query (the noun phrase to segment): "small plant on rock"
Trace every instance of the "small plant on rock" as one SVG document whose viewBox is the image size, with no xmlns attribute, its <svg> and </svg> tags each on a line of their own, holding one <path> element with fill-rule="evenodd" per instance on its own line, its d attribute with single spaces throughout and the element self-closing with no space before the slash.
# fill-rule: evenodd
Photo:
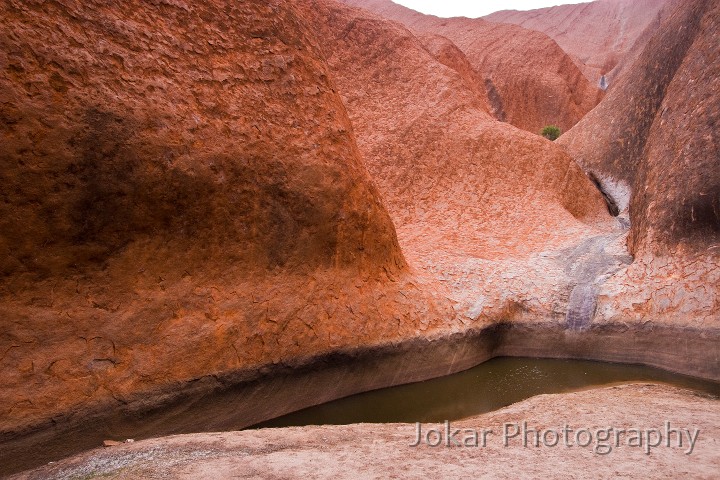
<svg viewBox="0 0 720 480">
<path fill-rule="evenodd" d="M 553 125 L 549 125 L 544 127 L 541 131 L 541 135 L 546 138 L 552 141 L 556 140 L 561 134 L 561 131 L 559 127 Z"/>
</svg>

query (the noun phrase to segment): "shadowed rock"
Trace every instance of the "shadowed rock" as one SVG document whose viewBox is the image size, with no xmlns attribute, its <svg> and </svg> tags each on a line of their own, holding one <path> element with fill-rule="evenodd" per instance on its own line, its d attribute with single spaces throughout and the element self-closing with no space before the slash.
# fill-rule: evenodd
<svg viewBox="0 0 720 480">
<path fill-rule="evenodd" d="M 296 9 L 285 1 L 215 1 L 199 3 L 137 1 L 122 5 L 100 1 L 78 2 L 5 1 L 0 4 L 0 179 L 0 379 L 0 433 L 5 437 L 95 411 L 163 402 L 202 377 L 235 374 L 239 379 L 259 376 L 263 365 L 295 364 L 332 349 L 390 341 L 447 322 L 450 313 L 435 314 L 436 305 L 412 288 L 391 220 L 361 160 L 350 123 L 313 34 Z"/>
<path fill-rule="evenodd" d="M 718 147 L 718 3 L 681 1 L 622 79 L 614 80 L 605 101 L 555 144 L 535 134 L 543 124 L 574 125 L 601 97 L 568 56 L 545 34 L 479 20 L 443 20 L 398 10 L 381 0 L 362 2 L 402 19 L 406 25 L 331 0 L 218 0 L 191 4 L 183 1 L 84 2 L 7 0 L 0 5 L 0 353 L 0 457 L 9 458 L 61 430 L 123 416 L 179 415 L 187 404 L 233 388 L 242 393 L 231 414 L 256 421 L 364 390 L 451 373 L 498 355 L 545 355 L 647 363 L 710 378 L 718 378 Z M 8 460 L 0 472 L 18 467 Z"/>
<path fill-rule="evenodd" d="M 716 322 L 719 313 L 720 275 L 720 153 L 716 127 L 720 110 L 718 82 L 720 58 L 716 40 L 720 26 L 720 7 L 717 2 L 697 0 L 678 2 L 665 22 L 656 30 L 633 65 L 623 75 L 600 105 L 558 140 L 583 167 L 593 173 L 607 195 L 615 200 L 623 217 L 629 215 L 630 227 L 628 246 L 635 260 L 631 267 L 604 286 L 598 311 L 606 320 L 623 319 L 650 322 L 674 322 L 691 325 Z"/>
</svg>

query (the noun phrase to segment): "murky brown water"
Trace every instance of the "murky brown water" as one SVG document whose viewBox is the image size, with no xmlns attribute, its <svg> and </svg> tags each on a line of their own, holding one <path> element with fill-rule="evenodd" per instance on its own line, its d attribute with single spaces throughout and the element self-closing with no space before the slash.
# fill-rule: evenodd
<svg viewBox="0 0 720 480">
<path fill-rule="evenodd" d="M 539 394 L 570 392 L 598 386 L 622 383 L 645 382 L 669 384 L 710 394 L 720 398 L 720 384 L 640 365 L 626 365 L 591 361 L 523 358 L 496 358 L 467 371 L 423 382 L 388 388 L 356 395 L 299 411 L 260 424 L 255 427 L 276 427 L 333 424 L 405 422 L 442 422 L 446 420 L 456 420 L 492 411 Z"/>
<path fill-rule="evenodd" d="M 464 372 L 427 381 L 367 392 L 306 409 L 256 425 L 252 428 L 332 424 L 400 422 L 439 422 L 459 419 L 494 410 L 538 394 L 576 391 L 602 385 L 633 382 L 665 383 L 706 393 L 720 398 L 720 384 L 648 367 L 588 361 L 521 358 L 496 358 Z M 69 431 L 47 430 L 0 445 L 0 476 L 31 468 L 100 446 L 104 439 L 143 439 L 172 434 L 237 430 L 246 425 L 245 415 L 234 406 L 244 391 L 231 389 L 219 392 L 210 392 L 185 400 L 174 406 L 136 414 L 110 412 L 103 418 L 89 419 Z"/>
</svg>

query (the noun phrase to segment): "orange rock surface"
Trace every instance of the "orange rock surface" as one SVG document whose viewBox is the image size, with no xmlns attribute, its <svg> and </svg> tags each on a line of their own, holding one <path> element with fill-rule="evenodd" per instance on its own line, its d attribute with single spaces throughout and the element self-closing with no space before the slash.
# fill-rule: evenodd
<svg viewBox="0 0 720 480">
<path fill-rule="evenodd" d="M 649 41 L 637 60 L 600 105 L 560 140 L 576 160 L 600 180 L 603 187 L 629 217 L 632 224 L 627 246 L 636 259 L 624 274 L 612 278 L 598 312 L 609 321 L 671 322 L 716 328 L 720 312 L 720 179 L 718 148 L 716 140 L 718 115 L 718 69 L 720 57 L 716 42 L 720 26 L 720 9 L 717 2 L 699 0 L 678 3 L 668 19 Z"/>
<path fill-rule="evenodd" d="M 445 37 L 462 51 L 481 82 L 479 86 L 485 90 L 492 111 L 496 118 L 536 134 L 545 126 L 555 124 L 565 131 L 569 129 L 597 104 L 603 94 L 595 84 L 591 85 L 568 55 L 546 34 L 512 25 L 495 23 L 480 19 L 456 18 L 447 19 L 421 14 L 387 0 L 341 0 L 345 3 L 375 12 L 383 17 L 400 22 L 420 35 L 432 34 Z"/>
<path fill-rule="evenodd" d="M 271 3 L 145 4 L 121 11 L 109 5 L 69 2 L 53 4 L 12 2 L 3 6 L 3 134 L 2 297 L 2 431 L 10 432 L 87 410 L 137 401 L 138 397 L 171 394 L 180 385 L 203 376 L 237 372 L 251 379 L 263 365 L 295 365 L 314 355 L 465 328 L 462 324 L 527 311 L 531 319 L 559 313 L 549 308 L 566 287 L 546 293 L 541 268 L 525 261 L 530 255 L 571 245 L 593 229 L 586 224 L 607 217 L 601 197 L 572 160 L 550 141 L 494 121 L 461 75 L 430 57 L 422 43 L 405 28 L 362 12 L 329 2 Z M 386 204 L 403 239 L 404 257 L 382 201 Z M 369 169 L 381 192 L 369 182 Z"/>
<path fill-rule="evenodd" d="M 490 118 L 472 90 L 466 87 L 466 77 L 435 61 L 422 42 L 407 29 L 361 10 L 321 1 L 305 2 L 307 18 L 316 18 L 316 28 L 324 38 L 333 39 L 325 44 L 325 54 L 347 108 L 366 162 L 395 223 L 404 253 L 413 267 L 446 289 L 457 310 L 475 319 L 481 311 L 489 317 L 524 316 L 535 318 L 564 317 L 564 311 L 552 311 L 565 295 L 564 275 L 553 261 L 538 256 L 575 245 L 588 236 L 604 233 L 610 222 L 607 209 L 593 184 L 556 144 Z"/>
<path fill-rule="evenodd" d="M 603 74 L 611 87 L 623 69 L 630 63 L 626 57 L 632 57 L 638 51 L 661 24 L 674 3 L 667 0 L 600 0 L 591 2 L 563 5 L 527 11 L 505 10 L 496 12 L 482 18 L 493 22 L 514 24 L 544 33 L 556 41 L 561 48 L 571 56 L 593 85 L 599 85 Z"/>
<path fill-rule="evenodd" d="M 0 104 L 2 201 L 0 205 L 0 322 L 0 430 L 6 433 L 100 405 L 119 405 L 152 391 L 173 391 L 180 383 L 227 371 L 257 371 L 259 365 L 294 364 L 306 357 L 334 349 L 392 341 L 444 322 L 450 315 L 412 287 L 391 220 L 361 160 L 347 114 L 312 34 L 294 8 L 283 2 L 136 2 L 124 8 L 102 2 L 3 2 L 0 18 Z"/>
<path fill-rule="evenodd" d="M 0 446 L 30 430 L 82 420 L 92 412 L 154 408 L 187 391 L 207 392 L 317 365 L 341 356 L 462 339 L 498 326 L 483 341 L 502 345 L 505 325 L 540 333 L 537 338 L 508 344 L 505 353 L 598 357 L 583 339 L 604 327 L 621 336 L 632 325 L 669 327 L 696 328 L 703 342 L 715 335 L 720 307 L 718 168 L 718 3 L 701 0 L 679 2 L 600 104 L 587 114 L 602 97 L 569 57 L 546 34 L 486 21 L 427 17 L 382 0 L 216 0 L 192 3 L 181 0 L 132 1 L 122 6 L 98 0 L 6 1 L 0 5 Z M 394 359 L 401 373 L 373 381 L 374 363 L 362 375 L 367 388 L 406 381 L 401 372 L 418 371 L 416 378 L 445 374 L 486 353 L 479 340 L 435 368 Z M 702 375 L 718 375 L 715 351 L 693 352 L 686 346 L 679 359 L 648 350 L 623 357 L 695 372 L 707 357 Z M 535 134 L 548 122 L 571 130 L 554 143 Z M 580 339 L 571 350 L 547 353 L 546 338 Z M 353 393 L 353 375 L 333 377 L 338 392 Z"/>
</svg>

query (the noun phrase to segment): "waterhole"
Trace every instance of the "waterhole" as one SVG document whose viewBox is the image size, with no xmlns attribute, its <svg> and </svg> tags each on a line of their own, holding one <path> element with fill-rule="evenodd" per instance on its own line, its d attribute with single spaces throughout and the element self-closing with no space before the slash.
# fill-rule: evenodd
<svg viewBox="0 0 720 480">
<path fill-rule="evenodd" d="M 669 384 L 705 393 L 720 399 L 720 384 L 645 366 L 578 360 L 515 358 L 502 357 L 493 359 L 471 369 L 455 374 L 422 382 L 387 388 L 355 395 L 306 409 L 258 424 L 254 428 L 317 425 L 337 425 L 357 423 L 387 423 L 442 422 L 446 420 L 457 420 L 492 411 L 539 394 L 564 393 L 607 385 L 640 382 Z"/>
<path fill-rule="evenodd" d="M 495 358 L 469 370 L 436 379 L 362 393 L 298 411 L 256 425 L 250 428 L 362 423 L 407 422 L 439 422 L 456 420 L 498 409 L 539 394 L 571 392 L 604 385 L 640 382 L 670 384 L 720 398 L 720 384 L 644 366 L 607 363 L 593 361 L 521 358 Z M 262 406 L 278 410 L 299 392 L 283 390 L 281 380 L 270 394 L 259 394 L 251 390 L 231 388 L 190 396 L 182 401 L 148 411 L 129 412 L 115 411 L 74 424 L 70 429 L 51 428 L 0 443 L 0 476 L 32 468 L 100 446 L 105 439 L 120 440 L 131 439 L 138 440 L 174 434 L 245 429 L 254 408 Z M 318 391 L 299 391 L 311 399 Z M 352 376 L 351 367 L 345 375 Z"/>
</svg>

